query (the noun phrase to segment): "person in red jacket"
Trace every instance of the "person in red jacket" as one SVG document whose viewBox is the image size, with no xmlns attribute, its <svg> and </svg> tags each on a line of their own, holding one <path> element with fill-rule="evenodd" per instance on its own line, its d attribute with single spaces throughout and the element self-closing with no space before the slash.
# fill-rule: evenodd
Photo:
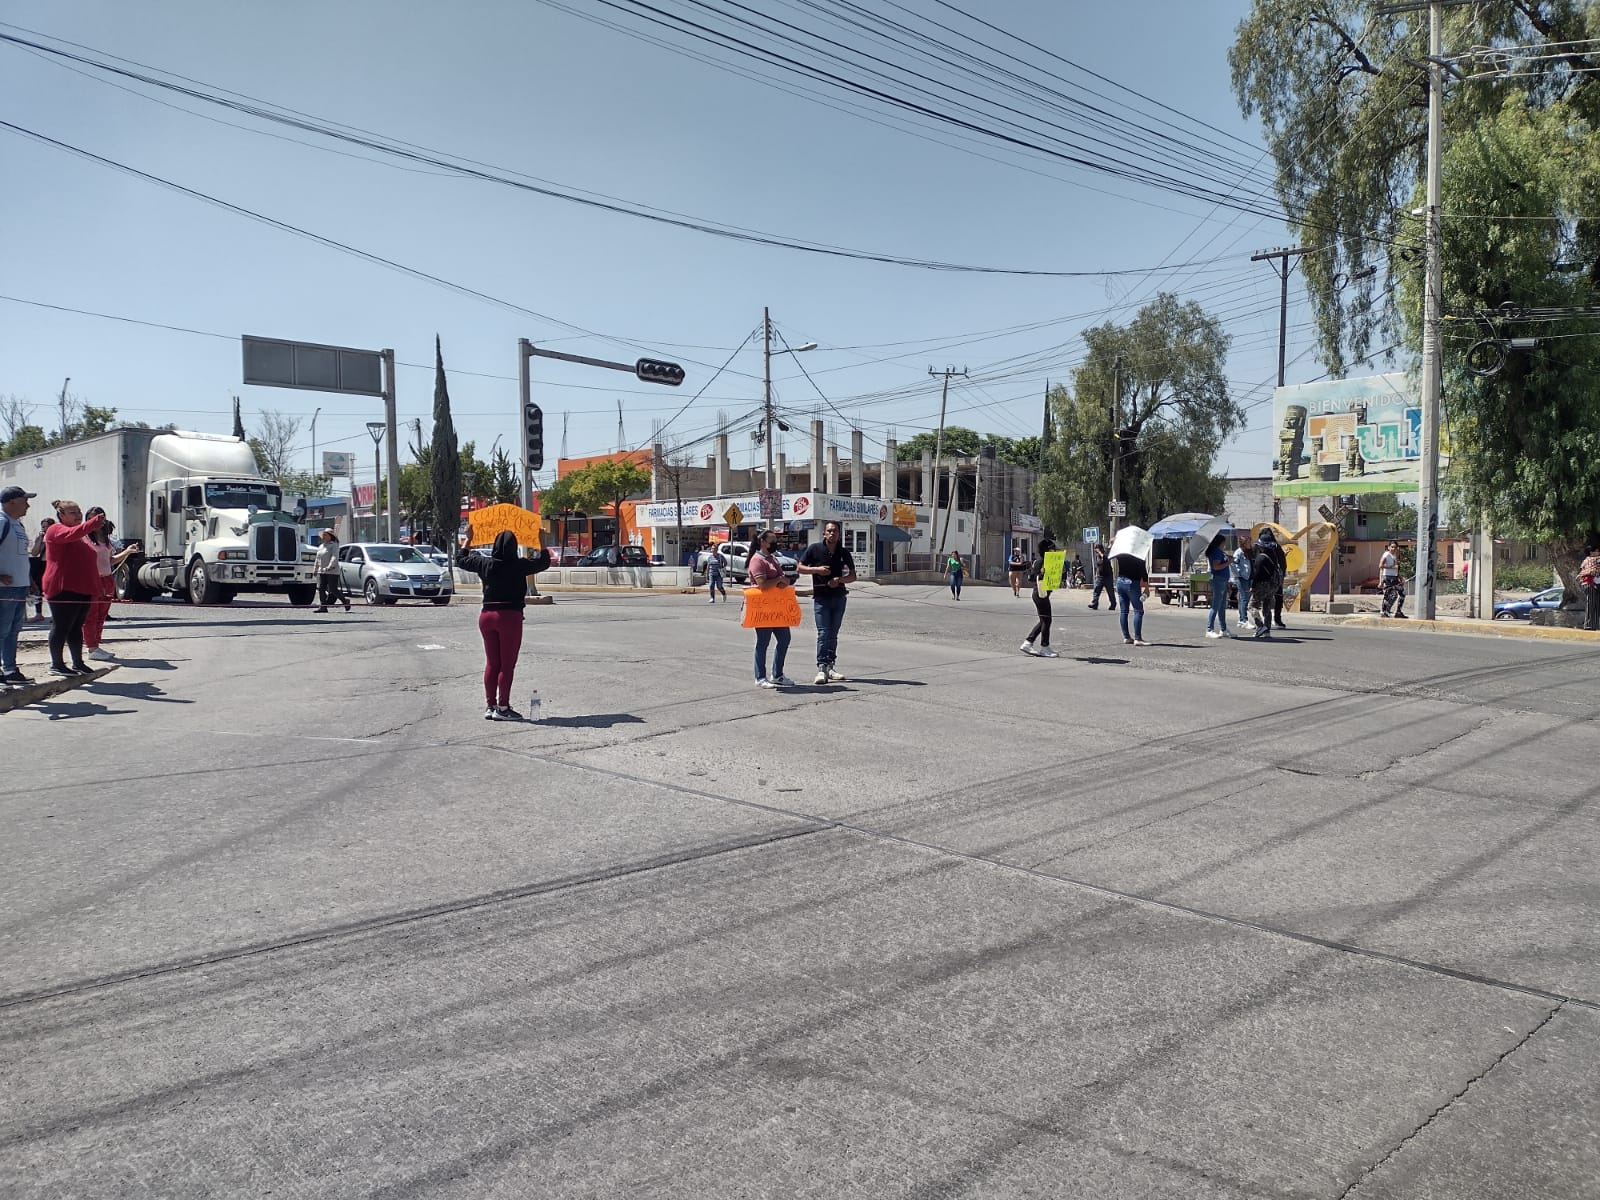
<svg viewBox="0 0 1600 1200">
<path fill-rule="evenodd" d="M 81 507 L 75 500 L 53 500 L 58 521 L 46 531 L 46 563 L 42 590 L 50 603 L 52 624 L 49 639 L 52 675 L 68 677 L 91 672 L 83 661 L 83 628 L 99 586 L 99 574 L 96 550 L 87 536 L 100 528 L 101 518 L 96 516 L 84 521 Z M 70 666 L 65 662 L 64 655 L 70 649 L 72 659 Z"/>
</svg>

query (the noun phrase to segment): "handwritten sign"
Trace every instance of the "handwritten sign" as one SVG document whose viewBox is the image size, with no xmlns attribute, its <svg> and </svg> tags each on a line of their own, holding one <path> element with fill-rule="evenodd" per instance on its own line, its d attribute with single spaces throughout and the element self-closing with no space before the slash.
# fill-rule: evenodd
<svg viewBox="0 0 1600 1200">
<path fill-rule="evenodd" d="M 542 546 L 540 520 L 538 516 L 518 506 L 509 504 L 498 504 L 468 512 L 471 546 L 490 545 L 501 531 L 510 530 L 516 536 L 519 546 L 537 549 Z"/>
<path fill-rule="evenodd" d="M 1041 592 L 1057 590 L 1061 588 L 1065 559 L 1065 551 L 1050 551 L 1043 554 L 1043 566 L 1039 586 Z"/>
<path fill-rule="evenodd" d="M 753 588 L 744 588 L 744 600 L 743 627 L 749 629 L 760 628 L 797 627 L 801 622 L 801 612 L 799 602 L 793 587 L 785 586 L 767 589 Z"/>
</svg>

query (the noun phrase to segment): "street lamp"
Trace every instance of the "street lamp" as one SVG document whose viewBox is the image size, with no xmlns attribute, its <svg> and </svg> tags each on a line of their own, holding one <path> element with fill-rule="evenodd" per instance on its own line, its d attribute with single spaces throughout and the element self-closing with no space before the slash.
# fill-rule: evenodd
<svg viewBox="0 0 1600 1200">
<path fill-rule="evenodd" d="M 772 401 L 771 375 L 772 345 L 772 328 L 769 309 L 764 307 L 763 315 L 765 457 L 765 482 L 768 489 L 774 487 L 774 468 L 773 437 L 774 413 Z M 778 353 L 797 353 L 817 349 L 817 343 L 809 342 L 796 347 L 790 347 Z M 772 528 L 773 522 L 769 519 L 767 525 Z"/>
<path fill-rule="evenodd" d="M 320 474 L 317 455 L 316 438 L 316 427 L 318 417 L 321 411 L 319 406 L 315 411 L 310 423 L 312 458 L 311 476 L 315 477 Z"/>
<path fill-rule="evenodd" d="M 369 421 L 365 424 L 374 444 L 374 456 L 375 470 L 374 489 L 372 502 L 373 536 L 374 541 L 379 540 L 378 516 L 378 494 L 382 485 L 381 472 L 381 443 L 387 429 L 386 423 Z"/>
</svg>

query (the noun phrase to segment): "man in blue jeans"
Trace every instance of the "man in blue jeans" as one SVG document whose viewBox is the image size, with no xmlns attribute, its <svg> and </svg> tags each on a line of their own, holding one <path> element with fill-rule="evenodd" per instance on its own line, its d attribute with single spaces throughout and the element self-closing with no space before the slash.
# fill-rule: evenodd
<svg viewBox="0 0 1600 1200">
<path fill-rule="evenodd" d="M 798 572 L 813 577 L 814 619 L 817 631 L 817 671 L 813 685 L 842 682 L 846 679 L 835 670 L 838 634 L 845 612 L 848 585 L 857 578 L 852 556 L 842 543 L 842 532 L 838 521 L 828 521 L 823 525 L 823 541 L 810 544 L 803 553 L 798 565 Z"/>
<path fill-rule="evenodd" d="M 32 681 L 20 672 L 17 662 L 18 636 L 24 620 L 29 582 L 29 540 L 22 520 L 34 495 L 17 486 L 7 486 L 0 494 L 0 681 L 7 685 L 26 685 Z"/>
</svg>

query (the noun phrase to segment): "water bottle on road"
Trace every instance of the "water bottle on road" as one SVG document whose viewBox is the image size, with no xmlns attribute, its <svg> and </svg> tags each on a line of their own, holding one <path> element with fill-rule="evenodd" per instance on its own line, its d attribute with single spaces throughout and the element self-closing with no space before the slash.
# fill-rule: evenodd
<svg viewBox="0 0 1600 1200">
<path fill-rule="evenodd" d="M 541 697 L 538 689 L 533 689 L 528 699 L 526 719 L 531 722 L 536 722 L 542 719 L 542 706 Z"/>
</svg>

